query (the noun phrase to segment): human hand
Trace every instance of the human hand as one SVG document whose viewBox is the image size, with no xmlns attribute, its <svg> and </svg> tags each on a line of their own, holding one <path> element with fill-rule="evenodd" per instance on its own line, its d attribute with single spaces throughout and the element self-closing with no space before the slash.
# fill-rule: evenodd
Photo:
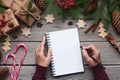
<svg viewBox="0 0 120 80">
<path fill-rule="evenodd" d="M 99 50 L 94 45 L 90 45 L 83 48 L 83 56 L 85 58 L 86 62 L 88 62 L 88 63 L 90 66 L 93 67 L 97 65 L 97 63 L 89 56 L 90 54 L 94 59 L 96 59 L 98 62 L 101 63 L 101 60 L 100 60 L 100 53 Z M 88 55 L 89 54 L 89 55 Z"/>
<path fill-rule="evenodd" d="M 49 66 L 52 53 L 52 51 L 53 50 L 49 49 L 46 57 L 44 54 L 44 46 L 46 42 L 46 40 L 44 36 L 43 39 L 40 45 L 37 47 L 36 52 L 36 61 L 37 65 L 45 67 L 48 67 Z"/>
</svg>

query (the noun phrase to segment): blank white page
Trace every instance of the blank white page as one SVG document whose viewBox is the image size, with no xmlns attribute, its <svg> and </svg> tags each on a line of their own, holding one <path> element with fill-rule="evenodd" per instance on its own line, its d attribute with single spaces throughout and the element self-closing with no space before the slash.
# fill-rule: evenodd
<svg viewBox="0 0 120 80">
<path fill-rule="evenodd" d="M 82 56 L 80 46 L 78 33 L 78 29 L 77 28 L 74 28 L 65 30 L 51 32 L 47 33 L 49 34 L 51 46 L 53 54 L 52 53 L 53 57 L 53 63 L 55 63 L 51 65 L 54 66 L 54 76 L 59 76 L 69 74 L 81 72 L 84 72 L 84 69 Z"/>
</svg>

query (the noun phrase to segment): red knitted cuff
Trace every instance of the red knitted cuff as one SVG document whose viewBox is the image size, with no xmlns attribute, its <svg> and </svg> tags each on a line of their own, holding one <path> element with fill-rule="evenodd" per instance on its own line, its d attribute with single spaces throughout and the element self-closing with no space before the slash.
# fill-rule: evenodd
<svg viewBox="0 0 120 80">
<path fill-rule="evenodd" d="M 36 71 L 34 75 L 32 80 L 46 80 L 45 75 L 46 77 L 46 73 L 47 67 L 43 67 L 38 65 L 36 67 Z"/>
<path fill-rule="evenodd" d="M 94 67 L 91 67 L 93 71 L 94 76 L 94 80 L 109 80 L 109 79 L 105 71 L 102 66 L 98 65 Z"/>
<path fill-rule="evenodd" d="M 93 72 L 97 73 L 98 72 L 102 72 L 104 69 L 99 65 L 94 66 L 96 67 L 91 67 L 93 71 Z"/>
</svg>

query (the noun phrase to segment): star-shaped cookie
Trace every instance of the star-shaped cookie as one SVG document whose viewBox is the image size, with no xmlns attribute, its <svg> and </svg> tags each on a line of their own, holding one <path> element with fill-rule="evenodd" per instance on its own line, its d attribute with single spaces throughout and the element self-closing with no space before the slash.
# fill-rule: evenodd
<svg viewBox="0 0 120 80">
<path fill-rule="evenodd" d="M 86 24 L 84 21 L 85 20 L 80 20 L 75 24 L 79 27 L 77 28 L 84 28 Z"/>
<path fill-rule="evenodd" d="M 23 36 L 28 37 L 30 34 L 31 36 L 31 29 L 29 28 L 24 27 L 26 28 L 22 29 L 22 35 L 25 35 Z"/>
<path fill-rule="evenodd" d="M 56 19 L 53 17 L 53 14 L 48 14 L 45 18 L 48 24 L 49 23 L 54 23 L 52 22 Z"/>
</svg>

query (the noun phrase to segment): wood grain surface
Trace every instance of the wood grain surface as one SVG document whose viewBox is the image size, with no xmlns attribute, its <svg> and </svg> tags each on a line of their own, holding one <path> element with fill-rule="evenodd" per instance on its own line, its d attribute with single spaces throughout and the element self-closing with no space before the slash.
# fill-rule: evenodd
<svg viewBox="0 0 120 80">
<path fill-rule="evenodd" d="M 27 38 L 21 35 L 21 29 L 25 27 L 26 26 L 22 23 L 21 22 L 22 27 L 19 29 L 11 33 L 10 32 L 10 36 L 19 32 L 20 35 L 19 35 L 17 39 L 13 39 L 11 36 L 11 49 L 10 51 L 6 53 L 2 50 L 1 49 L 2 45 L 5 40 L 5 37 L 1 38 L 0 39 L 0 49 L 5 57 L 8 53 L 13 51 L 15 47 L 18 43 L 23 43 L 27 45 L 27 54 L 26 56 L 23 64 L 19 75 L 18 80 L 32 80 L 32 77 L 35 71 L 35 63 L 36 65 L 35 58 L 35 50 L 37 46 L 41 43 L 42 38 L 46 32 L 54 31 L 59 30 L 67 29 L 76 27 L 75 23 L 78 21 L 73 21 L 74 24 L 71 26 L 68 25 L 68 21 L 71 21 L 69 20 L 64 21 L 66 22 L 58 21 L 57 23 L 57 21 L 52 24 L 47 24 L 45 20 L 41 20 L 41 21 L 44 25 L 43 24 L 42 28 L 39 28 L 35 25 L 37 25 L 37 22 L 35 23 L 31 29 L 32 35 Z M 90 26 L 92 24 L 93 20 L 89 20 L 88 22 L 87 20 L 87 27 L 86 25 L 85 29 L 79 29 L 79 32 L 80 42 L 82 46 L 86 46 L 90 44 L 94 44 L 100 51 L 101 55 L 101 59 L 102 63 L 106 68 L 106 72 L 107 72 L 110 79 L 111 80 L 120 80 L 120 75 L 119 77 L 120 71 L 120 55 L 109 42 L 105 39 L 98 37 L 98 28 L 94 33 L 90 32 L 86 34 L 85 35 L 84 30 Z M 84 62 L 85 68 L 85 73 L 81 73 L 64 76 L 55 78 L 50 75 L 50 72 L 48 68 L 47 75 L 47 80 L 93 80 L 93 77 L 92 72 L 89 66 Z M 110 24 L 110 29 L 106 32 L 110 32 L 115 36 L 118 41 L 120 41 L 120 35 L 117 34 L 112 26 Z M 17 64 L 18 64 L 22 54 L 23 50 L 21 47 L 16 54 L 17 58 Z M 8 67 L 11 68 L 13 61 L 14 60 L 10 59 L 9 60 L 5 66 L 6 66 L 10 66 Z M 2 67 L 4 67 L 4 66 L 1 61 L 0 67 L 1 66 Z M 4 80 L 9 80 L 9 77 L 8 77 Z"/>
</svg>

